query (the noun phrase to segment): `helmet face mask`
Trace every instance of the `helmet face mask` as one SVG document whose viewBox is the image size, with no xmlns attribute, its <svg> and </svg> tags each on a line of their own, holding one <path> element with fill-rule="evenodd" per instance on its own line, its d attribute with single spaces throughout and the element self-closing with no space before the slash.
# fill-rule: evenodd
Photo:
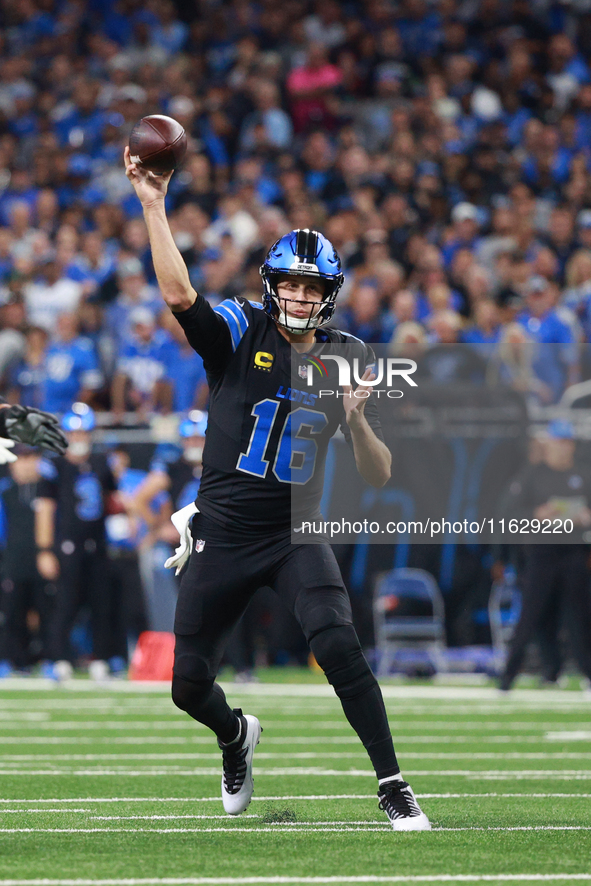
<svg viewBox="0 0 591 886">
<path fill-rule="evenodd" d="M 306 229 L 293 230 L 279 239 L 271 248 L 260 270 L 264 285 L 263 304 L 265 310 L 279 326 L 296 335 L 302 335 L 329 322 L 334 312 L 336 298 L 344 280 L 339 257 L 331 243 L 320 233 Z M 279 295 L 277 286 L 286 277 L 319 279 L 324 289 L 322 301 L 306 302 Z M 296 302 L 309 307 L 308 315 L 299 317 L 289 316 L 287 302 Z"/>
</svg>

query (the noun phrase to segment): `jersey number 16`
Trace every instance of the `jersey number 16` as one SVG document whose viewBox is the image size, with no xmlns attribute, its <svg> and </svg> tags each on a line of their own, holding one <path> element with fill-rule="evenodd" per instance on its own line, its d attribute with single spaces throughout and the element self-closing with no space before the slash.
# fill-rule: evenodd
<svg viewBox="0 0 591 886">
<path fill-rule="evenodd" d="M 320 434 L 328 424 L 326 414 L 302 407 L 298 407 L 289 413 L 281 431 L 272 468 L 274 474 L 280 482 L 303 485 L 308 482 L 314 473 L 318 448 L 316 440 L 311 436 L 301 437 L 302 430 L 307 427 L 310 435 Z M 236 466 L 238 470 L 262 478 L 266 476 L 272 456 L 267 450 L 280 403 L 274 400 L 266 399 L 255 403 L 251 413 L 255 418 L 255 422 L 246 452 L 241 453 Z"/>
</svg>

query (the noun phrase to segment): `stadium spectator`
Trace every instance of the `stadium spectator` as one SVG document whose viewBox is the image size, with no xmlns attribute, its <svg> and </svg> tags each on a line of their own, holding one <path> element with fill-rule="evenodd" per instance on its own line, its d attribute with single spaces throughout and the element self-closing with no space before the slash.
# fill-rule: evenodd
<svg viewBox="0 0 591 886">
<path fill-rule="evenodd" d="M 7 397 L 10 402 L 37 408 L 41 408 L 44 401 L 45 388 L 46 354 L 48 343 L 48 332 L 41 327 L 29 326 L 25 338 L 25 352 L 21 360 L 14 365 L 8 374 L 7 387 Z"/>
<path fill-rule="evenodd" d="M 160 326 L 170 335 L 170 340 L 165 347 L 165 372 L 164 381 L 169 383 L 172 388 L 172 411 L 178 413 L 185 413 L 192 409 L 200 409 L 205 406 L 208 395 L 208 389 L 203 361 L 199 356 L 188 344 L 185 336 L 170 311 L 163 311 L 159 316 Z"/>
<path fill-rule="evenodd" d="M 76 314 L 69 312 L 58 314 L 54 336 L 51 338 L 45 353 L 43 385 L 44 389 L 43 404 L 42 408 L 53 413 L 66 413 L 76 401 L 90 403 L 94 394 L 101 386 L 103 381 L 97 357 L 90 339 L 79 335 L 79 321 Z"/>
<path fill-rule="evenodd" d="M 39 265 L 34 280 L 24 286 L 24 293 L 28 316 L 32 324 L 44 328 L 50 333 L 55 332 L 58 315 L 64 312 L 75 312 L 82 297 L 82 285 L 64 276 L 63 270 L 57 259 L 54 249 L 43 256 Z"/>
<path fill-rule="evenodd" d="M 7 379 L 7 374 L 13 365 L 23 357 L 26 345 L 25 332 L 26 314 L 25 307 L 21 299 L 9 297 L 7 301 L 0 305 L 0 378 Z"/>
<path fill-rule="evenodd" d="M 111 392 L 112 408 L 115 414 L 120 416 L 129 408 L 146 417 L 150 412 L 159 410 L 170 411 L 172 404 L 172 388 L 165 380 L 167 358 L 170 346 L 170 336 L 162 330 L 157 329 L 155 315 L 146 307 L 137 306 L 130 314 L 131 334 L 123 338 L 118 357 Z"/>
<path fill-rule="evenodd" d="M 130 316 L 134 309 L 142 307 L 155 314 L 159 311 L 161 306 L 157 298 L 157 291 L 147 283 L 142 263 L 137 256 L 125 256 L 118 264 L 114 281 L 115 287 L 115 297 L 110 300 L 106 307 L 105 314 L 105 322 L 110 333 L 119 345 L 133 331 Z"/>
</svg>

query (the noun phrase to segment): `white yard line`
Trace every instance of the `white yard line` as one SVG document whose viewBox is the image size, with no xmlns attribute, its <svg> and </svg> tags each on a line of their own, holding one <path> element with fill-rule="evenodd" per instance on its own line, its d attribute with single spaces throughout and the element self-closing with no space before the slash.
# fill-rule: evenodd
<svg viewBox="0 0 591 886">
<path fill-rule="evenodd" d="M 132 827 L 56 828 L 0 828 L 0 834 L 24 834 L 28 833 L 67 834 L 86 834 L 138 833 L 161 834 L 261 833 L 269 834 L 284 833 L 316 833 L 391 832 L 391 825 L 385 821 L 383 825 L 370 827 L 349 824 L 341 827 L 326 826 L 321 823 L 317 826 L 311 826 L 307 822 L 300 827 L 295 824 L 268 825 L 264 827 L 217 827 L 195 828 L 184 827 L 170 828 Z M 591 826 L 544 826 L 498 827 L 481 827 L 433 828 L 431 833 L 438 832 L 532 832 L 541 831 L 574 832 L 591 831 Z"/>
<path fill-rule="evenodd" d="M 145 735 L 142 731 L 142 735 L 126 736 L 32 736 L 26 735 L 0 736 L 0 745 L 138 745 L 198 745 L 215 746 L 215 737 L 204 735 L 185 735 L 179 736 Z M 577 737 L 579 733 L 573 733 L 571 737 L 562 736 L 554 738 L 547 735 L 501 735 L 497 736 L 463 735 L 405 735 L 397 729 L 395 737 L 396 746 L 422 744 L 534 744 L 543 745 L 546 740 L 566 742 L 588 740 Z M 325 745 L 328 741 L 331 745 L 359 745 L 359 739 L 354 734 L 334 736 L 320 735 L 271 736 L 266 734 L 267 726 L 263 743 L 277 745 L 307 745 L 316 743 Z"/>
<path fill-rule="evenodd" d="M 34 804 L 83 803 L 91 804 L 138 803 L 160 804 L 221 802 L 219 795 L 210 797 L 114 797 L 92 798 L 24 798 L 14 799 L 0 798 L 0 804 Z M 558 798 L 591 799 L 591 793 L 575 792 L 485 792 L 439 793 L 416 792 L 421 799 L 463 799 L 500 798 L 545 799 Z M 252 802 L 286 801 L 376 800 L 376 793 L 364 794 L 280 795 L 254 796 Z M 0 805 L 0 813 L 7 811 L 26 811 L 24 810 L 3 810 Z M 89 811 L 68 808 L 64 811 Z M 56 808 L 34 811 L 58 811 Z"/>
<path fill-rule="evenodd" d="M 493 701 L 500 709 L 532 703 L 536 706 L 549 707 L 579 705 L 589 705 L 589 700 L 584 693 L 574 691 L 556 690 L 516 689 L 506 698 L 500 699 L 498 690 L 495 686 L 479 687 L 395 685 L 384 683 L 381 688 L 385 699 L 404 699 L 412 704 L 419 700 L 448 701 Z M 128 695 L 160 694 L 164 699 L 170 695 L 170 682 L 149 682 L 111 681 L 103 687 L 86 680 L 75 680 L 56 686 L 55 682 L 41 678 L 7 678 L 0 685 L 0 690 L 39 691 L 64 691 L 73 695 L 94 693 L 108 697 L 108 693 Z M 240 684 L 222 681 L 224 690 L 235 696 L 251 696 L 291 698 L 334 698 L 333 690 L 329 685 L 322 683 L 262 683 Z"/>
<path fill-rule="evenodd" d="M 415 882 L 419 883 L 460 882 L 534 882 L 587 881 L 591 880 L 591 873 L 571 873 L 560 874 L 443 874 L 421 875 L 361 875 L 317 876 L 313 877 L 301 876 L 198 877 L 188 878 L 156 878 L 81 879 L 0 879 L 0 886 L 248 886 L 282 884 L 304 884 L 314 886 L 318 884 L 365 883 L 398 883 Z"/>
<path fill-rule="evenodd" d="M 219 777 L 219 767 L 207 767 L 183 768 L 171 767 L 164 768 L 126 769 L 122 767 L 105 769 L 100 768 L 82 769 L 0 769 L 0 775 L 23 776 L 59 776 L 96 777 L 101 776 L 138 777 L 167 776 L 165 777 L 210 776 Z M 431 770 L 414 770 L 405 767 L 405 775 L 412 777 L 461 777 L 477 780 L 518 780 L 522 779 L 541 780 L 591 780 L 591 769 L 587 770 L 465 770 L 458 769 L 448 770 L 437 769 Z M 375 774 L 370 769 L 325 769 L 318 767 L 281 767 L 273 768 L 255 767 L 256 774 L 260 777 L 311 776 L 316 777 L 371 777 Z"/>
<path fill-rule="evenodd" d="M 0 754 L 0 764 L 7 765 L 12 762 L 91 761 L 162 761 L 171 760 L 192 761 L 220 761 L 220 752 L 198 752 L 178 753 L 74 754 L 24 754 L 20 755 Z M 454 752 L 421 752 L 405 751 L 405 759 L 435 760 L 591 760 L 591 752 L 476 752 L 472 753 Z M 357 739 L 358 749 L 347 751 L 308 751 L 302 752 L 256 751 L 256 760 L 285 760 L 286 756 L 293 760 L 312 760 L 366 758 L 366 753 Z"/>
<path fill-rule="evenodd" d="M 0 744 L 25 743 L 53 744 L 66 743 L 107 743 L 124 744 L 161 743 L 166 744 L 177 743 L 215 746 L 215 737 L 211 735 L 165 737 L 143 736 L 123 737 L 119 736 L 100 738 L 88 737 L 36 736 L 26 738 L 22 736 L 0 737 Z M 396 745 L 437 744 L 534 744 L 543 745 L 546 737 L 539 734 L 522 736 L 517 734 L 493 736 L 461 735 L 414 735 L 408 736 L 396 733 Z M 325 748 L 328 741 L 331 745 L 353 745 L 361 747 L 359 739 L 355 734 L 340 736 L 313 735 L 300 736 L 269 736 L 265 734 L 264 741 L 265 745 L 309 745 L 322 744 Z M 584 740 L 577 738 L 571 739 L 564 737 L 559 740 L 565 743 Z"/>
<path fill-rule="evenodd" d="M 415 882 L 419 883 L 460 882 L 536 882 L 587 881 L 591 880 L 591 873 L 576 873 L 534 874 L 442 874 L 420 875 L 368 875 L 354 876 L 350 875 L 306 877 L 286 876 L 211 877 L 175 878 L 129 878 L 105 879 L 0 879 L 0 886 L 248 886 L 282 884 L 305 884 L 311 886 L 319 884 L 366 883 L 398 883 Z"/>
</svg>

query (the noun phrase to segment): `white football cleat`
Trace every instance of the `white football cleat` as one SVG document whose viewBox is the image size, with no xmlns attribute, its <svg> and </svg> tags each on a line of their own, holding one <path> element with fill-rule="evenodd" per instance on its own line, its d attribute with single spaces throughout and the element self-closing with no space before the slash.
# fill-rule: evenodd
<svg viewBox="0 0 591 886">
<path fill-rule="evenodd" d="M 255 748 L 259 741 L 262 730 L 259 720 L 251 715 L 242 715 L 241 709 L 235 711 L 240 718 L 242 731 L 246 727 L 246 731 L 240 741 L 227 745 L 218 742 L 223 753 L 223 769 L 221 786 L 223 805 L 226 812 L 230 815 L 238 815 L 245 811 L 251 801 L 254 789 L 252 769 L 252 763 Z"/>
<path fill-rule="evenodd" d="M 74 671 L 72 664 L 66 660 L 59 660 L 54 663 L 53 667 L 55 676 L 53 677 L 59 682 L 66 682 L 72 679 Z"/>
<path fill-rule="evenodd" d="M 427 816 L 423 813 L 409 784 L 401 780 L 393 780 L 382 785 L 378 791 L 379 807 L 386 812 L 394 830 L 401 831 L 430 830 L 431 824 Z"/>
<path fill-rule="evenodd" d="M 89 663 L 88 672 L 90 679 L 98 683 L 102 683 L 107 682 L 110 678 L 110 671 L 107 662 L 102 660 L 94 660 Z"/>
</svg>

